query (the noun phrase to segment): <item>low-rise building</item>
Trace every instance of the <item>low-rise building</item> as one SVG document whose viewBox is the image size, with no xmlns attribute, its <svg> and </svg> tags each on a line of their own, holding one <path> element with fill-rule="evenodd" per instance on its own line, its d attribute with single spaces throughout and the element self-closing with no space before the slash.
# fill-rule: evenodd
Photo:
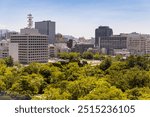
<svg viewBox="0 0 150 117">
<path fill-rule="evenodd" d="M 48 48 L 49 54 L 49 58 L 53 58 L 57 57 L 57 49 L 55 45 L 53 44 L 49 44 Z"/>
<path fill-rule="evenodd" d="M 9 40 L 1 40 L 0 43 L 0 58 L 5 58 L 9 56 L 9 51 L 8 53 L 9 49 L 8 50 L 9 46 Z"/>
<path fill-rule="evenodd" d="M 83 53 L 89 49 L 90 48 L 94 48 L 94 44 L 87 44 L 79 43 L 81 44 L 77 44 L 73 47 L 75 48 L 72 48 L 73 53 L 74 52 L 78 52 L 82 54 Z"/>
<path fill-rule="evenodd" d="M 115 35 L 117 36 L 113 36 L 101 37 L 99 39 L 99 45 L 101 46 L 99 46 L 102 52 L 103 50 L 103 53 L 105 49 L 105 54 L 112 55 L 114 55 L 114 49 L 126 49 L 127 47 L 127 37 L 119 35 Z"/>
<path fill-rule="evenodd" d="M 136 33 L 133 33 L 129 34 L 121 34 L 127 37 L 127 47 L 128 51 L 132 54 L 130 55 L 140 55 L 149 54 L 150 52 L 150 35 L 140 34 Z"/>
<path fill-rule="evenodd" d="M 129 57 L 130 56 L 130 52 L 126 49 L 114 49 L 114 55 L 116 56 L 117 55 L 121 55 L 125 57 Z"/>
</svg>

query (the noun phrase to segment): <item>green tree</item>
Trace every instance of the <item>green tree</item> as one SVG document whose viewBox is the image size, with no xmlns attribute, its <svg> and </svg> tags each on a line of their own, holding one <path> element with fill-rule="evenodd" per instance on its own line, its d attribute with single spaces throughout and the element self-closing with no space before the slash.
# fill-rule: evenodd
<svg viewBox="0 0 150 117">
<path fill-rule="evenodd" d="M 83 59 L 93 59 L 93 53 L 88 51 L 86 52 L 84 52 L 82 56 Z"/>
<path fill-rule="evenodd" d="M 48 65 L 44 65 L 40 67 L 39 73 L 45 78 L 46 78 L 50 77 L 52 73 L 51 74 L 51 70 L 49 66 Z"/>
<path fill-rule="evenodd" d="M 9 91 L 10 91 L 10 93 L 18 95 L 22 94 L 20 95 L 31 96 L 32 96 L 39 93 L 41 89 L 40 89 L 42 86 L 44 82 L 44 80 L 40 75 L 33 74 L 26 76 L 22 76 L 18 81 L 13 84 Z"/>
<path fill-rule="evenodd" d="M 125 94 L 119 89 L 115 87 L 110 85 L 108 82 L 103 79 L 100 79 L 97 83 L 96 87 L 91 91 L 89 91 L 91 92 L 84 97 L 80 99 L 89 100 L 122 100 L 127 99 Z"/>
<path fill-rule="evenodd" d="M 69 54 L 66 52 L 62 52 L 58 54 L 58 57 L 62 59 L 69 59 Z"/>
<path fill-rule="evenodd" d="M 49 86 L 50 87 L 48 87 L 44 90 L 44 94 L 43 94 L 39 96 L 35 96 L 31 99 L 36 100 L 66 100 L 70 99 L 71 95 L 67 92 L 62 92 L 60 88 L 53 88 Z"/>
<path fill-rule="evenodd" d="M 131 55 L 133 56 L 128 57 L 127 62 L 127 66 L 130 68 L 137 66 L 141 68 L 141 69 L 148 70 L 149 69 L 149 65 L 150 61 L 148 57 L 144 56 L 135 56 Z"/>
<path fill-rule="evenodd" d="M 102 62 L 100 65 L 100 70 L 101 68 L 104 72 L 106 70 L 111 66 L 112 62 L 110 58 L 107 58 L 103 61 Z"/>
<path fill-rule="evenodd" d="M 134 88 L 126 91 L 127 97 L 128 99 L 133 100 L 150 100 L 150 91 L 149 87 L 144 87 L 142 88 Z"/>
<path fill-rule="evenodd" d="M 3 73 L 3 82 L 5 83 L 6 87 L 7 90 L 11 88 L 14 83 L 20 78 L 20 75 L 17 69 L 16 68 L 8 67 L 7 67 Z"/>
<path fill-rule="evenodd" d="M 23 69 L 23 73 L 27 73 L 30 74 L 34 73 L 38 74 L 40 70 L 41 65 L 38 63 L 32 62 L 34 63 L 30 63 L 27 67 L 26 65 Z"/>
<path fill-rule="evenodd" d="M 108 80 L 111 84 L 116 86 L 116 87 L 121 89 L 122 91 L 126 91 L 126 90 L 138 87 L 139 88 L 146 87 L 150 87 L 150 76 L 149 72 L 148 72 L 144 70 L 140 70 L 139 68 L 131 68 L 133 69 L 125 70 L 117 71 L 117 70 L 115 71 L 111 71 L 109 80 Z"/>
<path fill-rule="evenodd" d="M 68 52 L 63 52 L 58 54 L 59 58 L 67 60 L 65 59 L 67 59 L 72 62 L 78 62 L 80 59 L 80 54 L 75 52 L 71 52 L 67 53 Z"/>
<path fill-rule="evenodd" d="M 67 87 L 67 89 L 70 93 L 72 98 L 70 99 L 75 100 L 76 100 L 85 96 L 96 87 L 95 86 L 97 80 L 95 78 L 91 77 L 86 77 L 88 78 L 83 78 L 79 80 L 73 81 L 75 82 L 70 82 Z"/>
<path fill-rule="evenodd" d="M 3 91 L 7 90 L 6 89 L 6 86 L 4 82 L 0 79 L 0 92 Z"/>
<path fill-rule="evenodd" d="M 72 62 L 74 63 L 70 63 L 64 66 L 63 67 L 62 72 L 64 73 L 65 77 L 66 80 L 71 81 L 77 80 L 79 77 L 80 76 L 84 75 L 80 73 L 82 72 L 81 71 L 79 66 L 77 62 Z"/>
<path fill-rule="evenodd" d="M 69 55 L 69 60 L 72 62 L 78 62 L 80 59 L 80 54 L 75 52 L 70 52 Z"/>
<path fill-rule="evenodd" d="M 4 59 L 5 60 L 5 64 L 9 67 L 12 67 L 14 64 L 13 58 L 10 56 Z"/>
<path fill-rule="evenodd" d="M 94 54 L 93 58 L 95 59 L 93 60 L 100 60 L 100 55 L 101 54 L 98 53 Z"/>
</svg>

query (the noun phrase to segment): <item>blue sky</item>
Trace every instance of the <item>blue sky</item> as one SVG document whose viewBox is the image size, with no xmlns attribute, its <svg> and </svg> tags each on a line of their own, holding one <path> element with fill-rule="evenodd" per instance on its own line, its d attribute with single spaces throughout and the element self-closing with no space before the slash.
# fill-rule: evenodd
<svg viewBox="0 0 150 117">
<path fill-rule="evenodd" d="M 49 20 L 56 21 L 56 32 L 59 33 L 72 35 L 77 37 L 81 37 L 83 36 L 87 38 L 94 37 L 94 29 L 101 25 L 107 25 L 113 28 L 115 34 L 118 34 L 123 32 L 127 33 L 131 32 L 148 33 L 150 34 L 150 0 L 0 0 L 0 15 L 1 13 L 0 22 L 0 29 L 3 28 L 7 28 L 7 29 L 19 31 L 20 28 L 22 28 L 26 27 L 27 23 L 26 19 L 27 15 L 27 14 L 32 13 L 35 21 Z"/>
</svg>

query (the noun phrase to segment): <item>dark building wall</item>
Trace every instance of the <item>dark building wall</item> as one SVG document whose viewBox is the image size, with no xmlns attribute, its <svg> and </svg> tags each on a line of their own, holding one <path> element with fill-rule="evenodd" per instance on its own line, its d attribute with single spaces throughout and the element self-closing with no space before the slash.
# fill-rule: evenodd
<svg viewBox="0 0 150 117">
<path fill-rule="evenodd" d="M 94 44 L 76 44 L 74 48 L 71 50 L 74 52 L 78 52 L 82 54 L 82 53 L 86 51 L 90 48 L 94 48 Z"/>
<path fill-rule="evenodd" d="M 113 34 L 113 30 L 107 26 L 101 26 L 95 30 L 95 46 L 99 46 L 99 38 L 102 37 L 106 37 L 114 35 Z"/>
<path fill-rule="evenodd" d="M 107 52 L 107 54 L 112 55 L 115 48 L 116 49 L 126 49 L 127 47 L 127 37 L 117 36 L 113 36 L 109 37 L 101 37 L 100 40 L 100 49 L 105 48 Z"/>
<path fill-rule="evenodd" d="M 71 39 L 70 38 L 68 42 L 67 40 L 67 44 L 68 48 L 72 48 L 73 46 L 73 40 Z"/>
<path fill-rule="evenodd" d="M 49 21 L 43 21 L 41 22 L 35 22 L 35 29 L 38 29 L 39 31 L 39 33 L 46 35 L 48 35 L 48 39 L 50 44 L 51 44 L 55 43 L 55 29 L 56 31 L 55 26 L 55 22 Z"/>
</svg>

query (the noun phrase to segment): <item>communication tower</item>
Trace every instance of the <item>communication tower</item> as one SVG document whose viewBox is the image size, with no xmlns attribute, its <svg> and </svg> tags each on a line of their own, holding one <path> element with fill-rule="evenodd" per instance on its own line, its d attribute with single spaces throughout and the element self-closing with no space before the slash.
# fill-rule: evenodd
<svg viewBox="0 0 150 117">
<path fill-rule="evenodd" d="M 28 14 L 28 18 L 27 16 L 28 20 L 28 28 L 30 28 L 31 29 L 33 25 L 33 23 L 32 18 L 33 20 L 32 14 Z"/>
</svg>

